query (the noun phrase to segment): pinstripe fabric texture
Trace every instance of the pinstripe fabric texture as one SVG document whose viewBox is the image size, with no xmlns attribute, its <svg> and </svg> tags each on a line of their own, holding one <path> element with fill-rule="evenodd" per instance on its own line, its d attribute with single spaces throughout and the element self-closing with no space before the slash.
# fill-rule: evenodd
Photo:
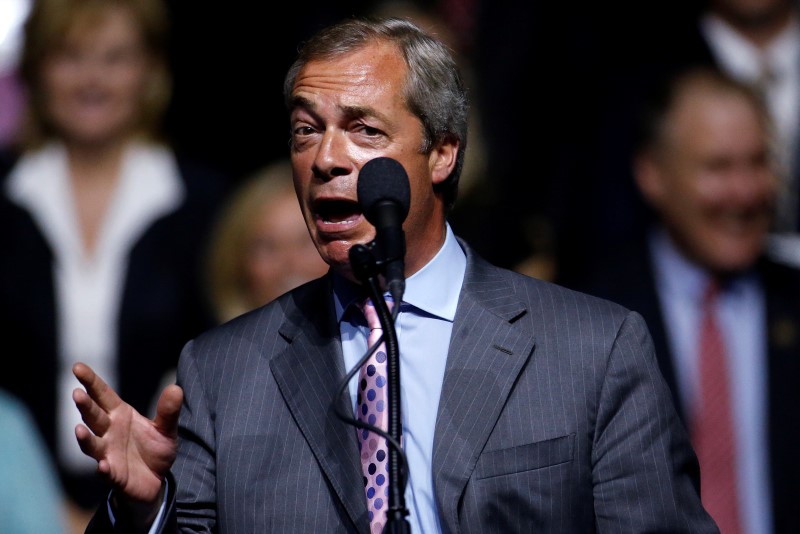
<svg viewBox="0 0 800 534">
<path fill-rule="evenodd" d="M 434 487 L 444 533 L 554 533 L 719 532 L 698 501 L 696 459 L 656 365 L 649 334 L 641 317 L 611 303 L 490 266 L 463 245 L 468 255 L 467 274 L 454 325 L 437 422 L 433 461 Z M 328 277 L 304 286 L 266 306 L 195 339 L 182 352 L 177 381 L 185 388 L 185 406 L 181 416 L 179 456 L 173 470 L 177 483 L 177 515 L 184 532 L 260 533 L 369 532 L 355 432 L 334 416 L 332 401 L 348 410 L 346 397 L 334 399 L 336 387 L 344 372 Z"/>
<path fill-rule="evenodd" d="M 764 363 L 767 387 L 764 411 L 760 416 L 764 422 L 763 437 L 767 448 L 770 498 L 774 525 L 771 534 L 797 534 L 800 530 L 800 508 L 797 504 L 800 493 L 800 463 L 797 459 L 797 452 L 800 448 L 800 410 L 787 408 L 800 405 L 800 302 L 800 270 L 763 256 L 756 264 L 754 272 L 760 279 L 764 293 L 766 309 L 765 326 L 766 359 Z M 681 403 L 672 348 L 667 340 L 666 325 L 656 287 L 650 255 L 644 242 L 637 242 L 618 257 L 622 260 L 599 266 L 592 274 L 592 279 L 581 285 L 586 291 L 622 304 L 641 313 L 650 328 L 663 374 L 674 395 L 679 410 L 688 426 L 691 407 Z"/>
</svg>

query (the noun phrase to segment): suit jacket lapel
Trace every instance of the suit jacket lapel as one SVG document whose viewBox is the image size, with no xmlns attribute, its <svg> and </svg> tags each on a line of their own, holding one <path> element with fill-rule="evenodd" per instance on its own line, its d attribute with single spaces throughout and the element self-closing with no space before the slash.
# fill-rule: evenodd
<svg viewBox="0 0 800 534">
<path fill-rule="evenodd" d="M 508 274 L 473 256 L 468 247 L 464 247 L 468 257 L 467 271 L 454 324 L 436 426 L 433 459 L 434 485 L 444 530 L 457 531 L 458 501 L 475 467 L 478 458 L 504 406 L 518 375 L 532 353 L 534 342 L 533 333 L 515 321 L 528 312 L 523 303 L 513 297 L 513 289 Z"/>
<path fill-rule="evenodd" d="M 337 396 L 339 385 L 345 374 L 338 326 L 331 296 L 330 280 L 329 276 L 305 292 L 295 293 L 294 307 L 287 307 L 286 319 L 279 332 L 289 344 L 284 352 L 271 360 L 271 369 L 288 407 L 335 493 L 355 525 L 362 531 L 369 529 L 355 429 L 338 418 L 333 409 L 334 397 L 343 413 L 353 413 L 347 393 Z"/>
</svg>

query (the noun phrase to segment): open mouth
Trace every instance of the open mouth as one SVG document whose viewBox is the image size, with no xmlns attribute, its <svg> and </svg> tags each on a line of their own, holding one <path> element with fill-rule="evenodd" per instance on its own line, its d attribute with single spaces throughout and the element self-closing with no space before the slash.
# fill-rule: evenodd
<svg viewBox="0 0 800 534">
<path fill-rule="evenodd" d="M 361 217 L 362 213 L 360 205 L 356 202 L 345 200 L 320 200 L 314 203 L 314 210 L 317 220 L 327 225 L 350 225 L 358 221 Z"/>
</svg>

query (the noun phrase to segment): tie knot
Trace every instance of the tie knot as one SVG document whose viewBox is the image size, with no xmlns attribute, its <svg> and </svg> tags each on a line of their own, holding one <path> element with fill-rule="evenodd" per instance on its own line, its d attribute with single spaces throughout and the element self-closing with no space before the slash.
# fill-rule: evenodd
<svg viewBox="0 0 800 534">
<path fill-rule="evenodd" d="M 702 301 L 705 306 L 709 306 L 713 305 L 716 301 L 719 295 L 721 289 L 719 280 L 712 278 L 708 282 L 703 294 Z"/>
<path fill-rule="evenodd" d="M 382 329 L 377 311 L 371 299 L 367 298 L 358 304 L 367 321 L 368 326 L 371 330 Z M 384 298 L 389 309 L 391 312 L 393 302 L 390 296 L 386 295 Z"/>
</svg>

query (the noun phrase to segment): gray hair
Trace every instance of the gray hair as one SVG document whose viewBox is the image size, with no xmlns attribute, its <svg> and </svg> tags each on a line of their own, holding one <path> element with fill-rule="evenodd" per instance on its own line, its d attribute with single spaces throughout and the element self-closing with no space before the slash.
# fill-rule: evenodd
<svg viewBox="0 0 800 534">
<path fill-rule="evenodd" d="M 409 110 L 421 120 L 424 130 L 422 152 L 427 154 L 439 143 L 445 141 L 458 142 L 460 146 L 453 171 L 437 188 L 442 193 L 445 205 L 448 210 L 452 208 L 456 200 L 459 180 L 463 166 L 467 139 L 467 96 L 461 74 L 454 58 L 447 46 L 406 19 L 390 17 L 386 18 L 358 18 L 348 19 L 323 29 L 300 47 L 297 58 L 287 72 L 284 83 L 284 97 L 287 107 L 291 106 L 291 95 L 297 75 L 304 66 L 311 61 L 335 58 L 357 50 L 377 41 L 385 41 L 396 45 L 402 53 L 408 68 L 408 75 L 404 89 L 404 97 Z"/>
</svg>

